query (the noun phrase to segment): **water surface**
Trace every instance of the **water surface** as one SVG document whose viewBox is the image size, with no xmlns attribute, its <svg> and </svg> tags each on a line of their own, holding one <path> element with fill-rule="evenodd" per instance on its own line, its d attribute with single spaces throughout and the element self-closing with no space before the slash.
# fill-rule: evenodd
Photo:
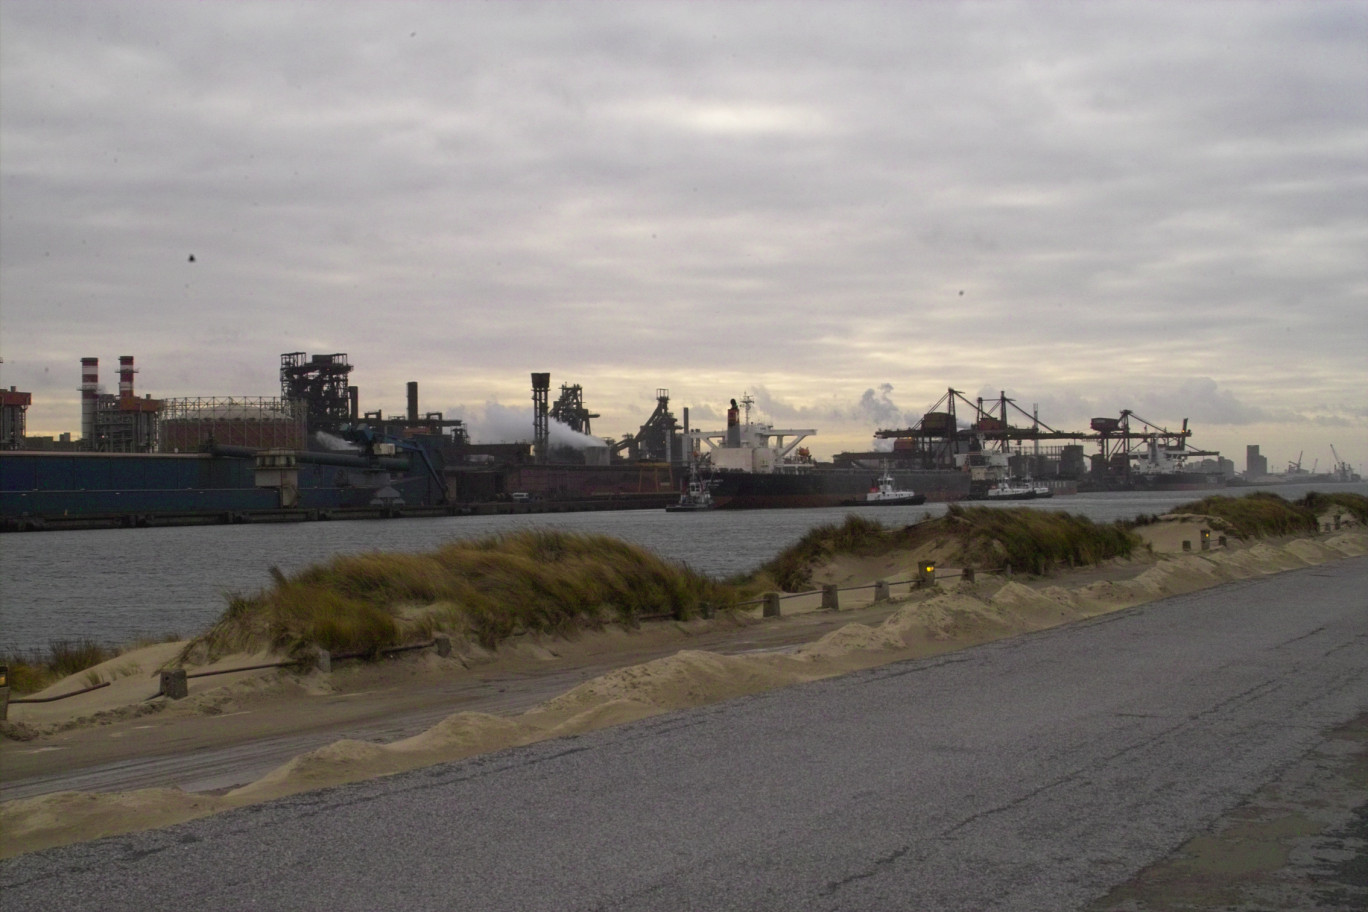
<svg viewBox="0 0 1368 912">
<path fill-rule="evenodd" d="M 426 551 L 447 541 L 527 528 L 551 528 L 605 534 L 638 544 L 716 578 L 750 572 L 818 525 L 842 522 L 851 508 L 666 513 L 661 510 L 192 527 L 15 533 L 0 536 L 0 650 L 45 648 L 51 640 L 87 638 L 120 645 L 142 638 L 198 634 L 221 614 L 229 592 L 256 592 L 268 584 L 271 565 L 289 573 L 339 554 L 372 551 Z M 1129 493 L 1082 494 L 1008 505 L 1076 513 L 1102 523 L 1163 511 L 1201 497 L 1201 492 Z M 945 513 L 944 503 L 919 506 L 861 508 L 858 513 L 894 526 Z M 1317 486 L 1286 486 L 1270 489 L 1292 500 Z M 1368 483 L 1319 488 L 1368 494 Z M 1234 495 L 1256 489 L 1231 489 Z"/>
</svg>

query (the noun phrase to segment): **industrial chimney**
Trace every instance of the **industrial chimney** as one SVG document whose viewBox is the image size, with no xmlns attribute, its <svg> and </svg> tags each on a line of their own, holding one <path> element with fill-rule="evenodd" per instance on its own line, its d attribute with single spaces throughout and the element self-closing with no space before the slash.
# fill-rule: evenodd
<svg viewBox="0 0 1368 912">
<path fill-rule="evenodd" d="M 120 368 L 119 399 L 123 401 L 134 398 L 134 384 L 133 375 L 136 373 L 133 356 L 120 356 Z"/>
<path fill-rule="evenodd" d="M 82 367 L 82 381 L 79 389 L 82 396 L 82 436 L 84 445 L 89 448 L 94 446 L 95 436 L 95 425 L 98 397 L 98 357 L 83 357 L 81 361 Z"/>
<path fill-rule="evenodd" d="M 547 460 L 549 440 L 548 402 L 549 396 L 550 372 L 533 372 L 531 376 L 533 397 L 534 445 L 534 455 L 537 463 L 544 464 Z"/>
</svg>

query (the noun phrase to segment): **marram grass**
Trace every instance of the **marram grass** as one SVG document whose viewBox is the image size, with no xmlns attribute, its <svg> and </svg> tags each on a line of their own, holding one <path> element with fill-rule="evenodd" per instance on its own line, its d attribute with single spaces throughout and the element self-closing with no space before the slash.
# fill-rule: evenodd
<svg viewBox="0 0 1368 912">
<path fill-rule="evenodd" d="M 0 664 L 8 667 L 8 682 L 14 694 L 18 696 L 37 692 L 69 676 L 78 674 L 118 656 L 122 652 L 159 642 L 172 642 L 180 638 L 173 634 L 169 634 L 159 640 L 141 640 L 121 650 L 88 638 L 79 640 L 55 640 L 50 642 L 46 651 L 39 649 L 25 651 L 11 650 L 0 652 Z M 87 686 L 99 683 L 98 677 L 85 681 Z"/>
<path fill-rule="evenodd" d="M 1368 524 L 1368 496 L 1349 492 L 1338 491 L 1334 492 L 1309 492 L 1298 504 L 1309 509 L 1317 516 L 1340 514 L 1342 516 L 1353 516 L 1360 524 Z"/>
<path fill-rule="evenodd" d="M 1108 559 L 1128 557 L 1144 543 L 1121 523 L 1100 524 L 1076 514 L 1021 508 L 962 507 L 952 504 L 944 518 L 948 532 L 961 541 L 962 561 L 968 566 L 989 569 L 1009 566 L 1013 571 L 1046 576 L 1060 568 L 1101 564 Z"/>
<path fill-rule="evenodd" d="M 987 570 L 1009 567 L 1016 572 L 1044 575 L 1063 567 L 1096 564 L 1112 558 L 1128 556 L 1141 545 L 1140 539 L 1120 524 L 1097 524 L 1082 516 L 1027 508 L 965 507 L 952 503 L 944 516 L 897 528 L 888 528 L 877 522 L 850 514 L 842 524 L 818 526 L 762 567 L 759 574 L 784 591 L 798 591 L 812 587 L 812 571 L 827 559 L 843 554 L 868 556 L 897 551 L 912 552 L 951 547 L 956 564 Z"/>
<path fill-rule="evenodd" d="M 1239 497 L 1217 495 L 1174 507 L 1169 514 L 1196 514 L 1210 516 L 1220 521 L 1230 533 L 1244 539 L 1318 531 L 1317 512 L 1306 505 L 1290 502 L 1276 494 L 1265 492 L 1256 492 Z"/>
<path fill-rule="evenodd" d="M 276 572 L 273 584 L 255 595 L 233 595 L 223 616 L 208 632 L 190 643 L 185 654 L 202 660 L 233 652 L 267 649 L 290 654 L 315 645 L 333 652 L 372 652 L 443 632 L 466 637 L 491 648 L 510 637 L 529 632 L 565 634 L 615 621 L 633 623 L 640 615 L 668 613 L 682 619 L 695 615 L 705 603 L 724 610 L 738 599 L 732 587 L 662 558 L 647 550 L 609 537 L 548 530 L 529 530 L 475 540 L 453 542 L 423 554 L 377 553 L 342 556 L 288 576 Z"/>
</svg>

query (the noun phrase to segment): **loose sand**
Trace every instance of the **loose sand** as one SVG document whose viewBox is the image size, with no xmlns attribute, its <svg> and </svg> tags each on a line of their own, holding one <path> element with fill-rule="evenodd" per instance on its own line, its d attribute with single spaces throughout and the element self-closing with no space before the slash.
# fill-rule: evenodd
<svg viewBox="0 0 1368 912">
<path fill-rule="evenodd" d="M 603 672 L 525 710 L 504 714 L 456 712 L 417 735 L 385 743 L 345 738 L 295 758 L 250 784 L 220 793 L 191 793 L 163 787 L 116 793 L 57 792 L 0 804 L 0 857 L 178 822 L 299 792 L 346 783 L 594 729 L 909 658 L 922 657 L 1097 615 L 1216 584 L 1368 553 L 1368 533 L 1356 526 L 1312 538 L 1218 545 L 1218 531 L 1212 531 L 1210 550 L 1201 551 L 1201 529 L 1216 529 L 1207 517 L 1174 517 L 1138 529 L 1152 553 L 1044 580 L 985 577 L 968 584 L 948 573 L 930 590 L 895 585 L 893 601 L 872 606 L 874 580 L 909 580 L 923 554 L 836 560 L 816 572 L 814 581 L 864 589 L 843 593 L 841 615 L 816 611 L 820 598 L 786 599 L 779 622 L 747 616 L 599 632 L 567 640 L 527 640 L 490 653 L 471 646 L 447 660 L 426 652 L 395 662 L 333 670 L 331 675 L 274 670 L 238 672 L 197 680 L 190 697 L 175 702 L 156 696 L 155 674 L 183 644 L 164 644 L 128 653 L 35 696 L 54 696 L 108 680 L 109 686 L 56 703 L 12 705 L 0 760 L 32 755 L 63 733 L 107 724 L 110 739 L 122 737 L 129 723 L 153 712 L 162 728 L 181 729 L 193 749 L 195 720 L 236 714 L 243 742 L 261 734 L 265 718 L 282 732 L 319 723 L 320 698 L 331 696 L 392 699 L 493 668 L 590 668 Z M 763 643 L 768 629 L 775 647 L 736 655 L 717 650 L 732 637 Z M 195 672 L 270 662 L 270 656 L 230 656 Z M 839 623 L 850 607 L 851 623 Z"/>
</svg>

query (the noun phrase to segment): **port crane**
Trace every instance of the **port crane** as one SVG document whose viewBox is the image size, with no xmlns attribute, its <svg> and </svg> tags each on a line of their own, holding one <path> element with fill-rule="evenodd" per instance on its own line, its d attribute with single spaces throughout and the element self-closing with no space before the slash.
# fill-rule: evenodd
<svg viewBox="0 0 1368 912">
<path fill-rule="evenodd" d="M 1333 470 L 1333 475 L 1336 480 L 1347 482 L 1357 480 L 1357 476 L 1353 473 L 1352 468 L 1348 463 L 1340 458 L 1333 444 L 1330 445 L 1334 459 Z"/>
<path fill-rule="evenodd" d="M 1188 445 L 1192 433 L 1185 418 L 1180 430 L 1172 430 L 1150 422 L 1127 408 L 1116 418 L 1093 418 L 1089 431 L 1062 431 L 1041 422 L 1036 408 L 1028 413 L 1002 392 L 996 400 L 970 399 L 961 391 L 949 388 L 944 396 L 931 406 L 914 426 L 901 429 L 880 429 L 873 435 L 879 439 L 895 438 L 895 451 L 901 458 L 915 460 L 925 468 L 953 466 L 954 454 L 984 446 L 1009 454 L 1029 443 L 1037 455 L 1042 441 L 1097 443 L 1101 462 L 1123 475 L 1130 475 L 1133 461 L 1142 461 L 1158 450 L 1179 461 L 1194 457 L 1220 456 L 1218 452 L 1193 448 Z M 964 427 L 956 410 L 957 401 L 970 408 L 972 416 Z M 909 438 L 900 445 L 897 438 Z M 1009 423 L 1014 416 L 1020 424 Z"/>
</svg>

